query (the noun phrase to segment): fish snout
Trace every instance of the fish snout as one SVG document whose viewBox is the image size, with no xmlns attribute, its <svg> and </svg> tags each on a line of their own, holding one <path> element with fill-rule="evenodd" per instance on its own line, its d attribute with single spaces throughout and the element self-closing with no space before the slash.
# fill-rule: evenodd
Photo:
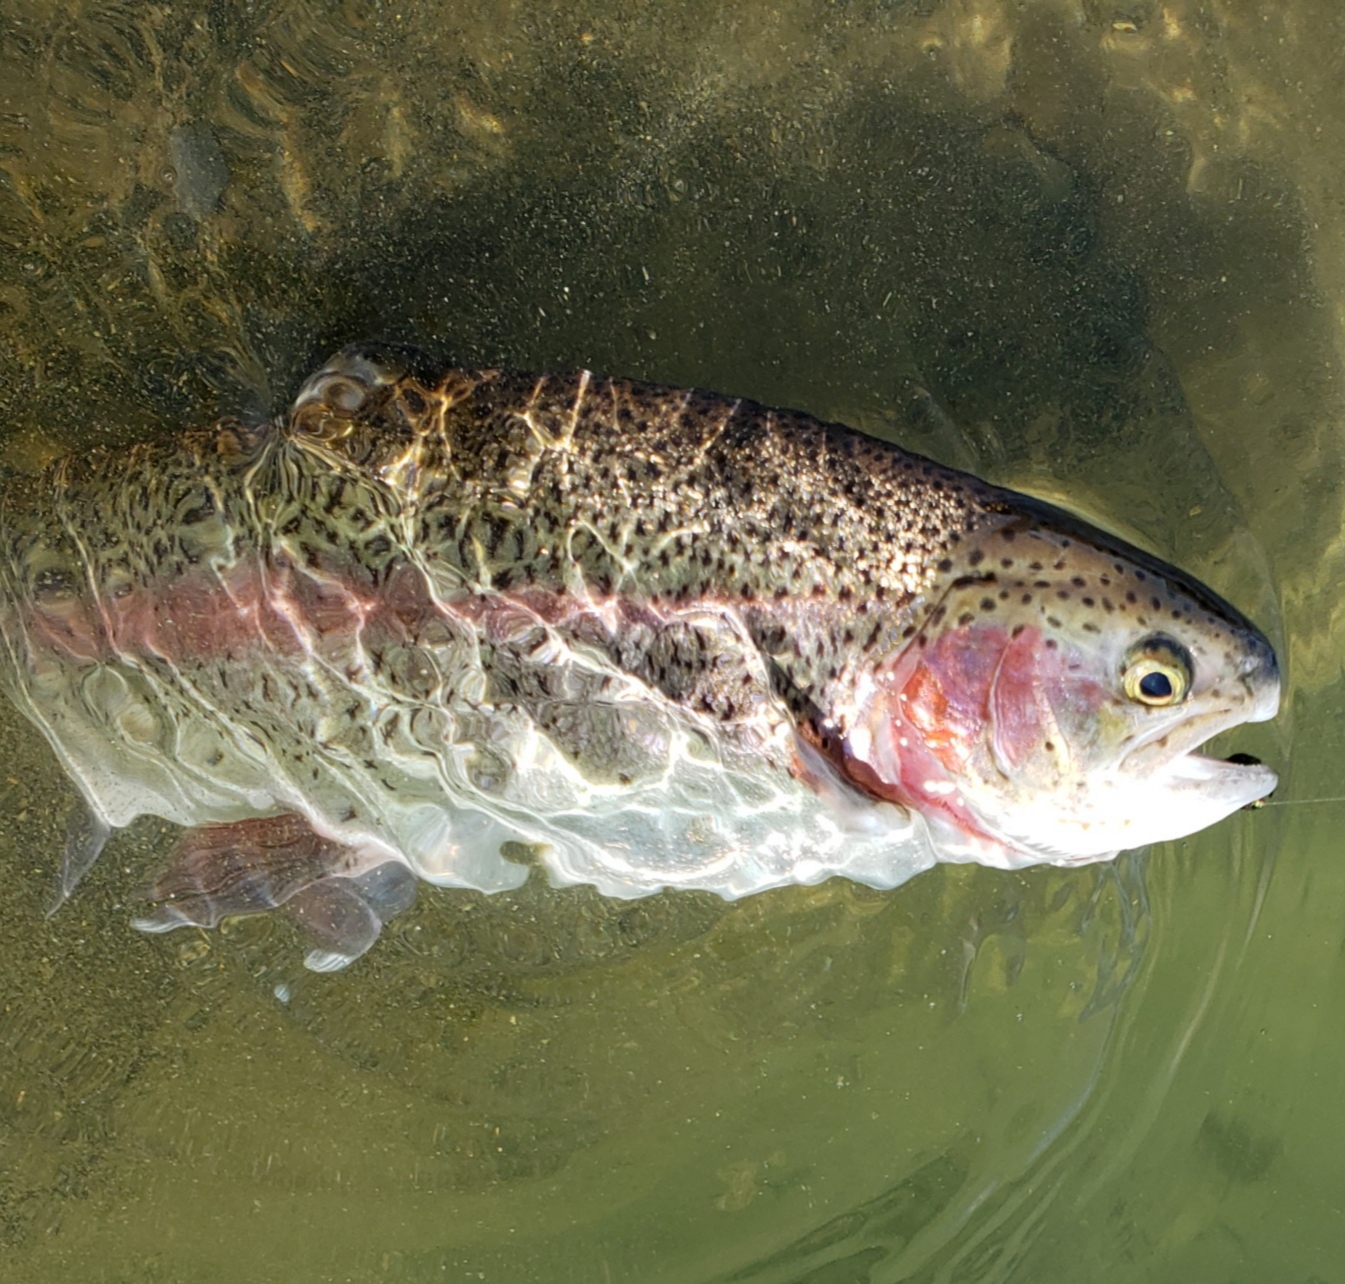
<svg viewBox="0 0 1345 1284">
<path fill-rule="evenodd" d="M 1241 667 L 1240 677 L 1249 699 L 1250 708 L 1245 721 L 1260 722 L 1272 720 L 1278 713 L 1281 697 L 1282 682 L 1278 659 L 1272 646 L 1264 637 L 1254 638 Z"/>
</svg>

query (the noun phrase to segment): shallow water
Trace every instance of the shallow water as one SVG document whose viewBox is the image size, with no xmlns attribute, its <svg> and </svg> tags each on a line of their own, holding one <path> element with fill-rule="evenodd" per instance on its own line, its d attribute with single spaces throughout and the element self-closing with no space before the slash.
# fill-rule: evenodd
<svg viewBox="0 0 1345 1284">
<path fill-rule="evenodd" d="M 1292 680 L 1285 715 L 1236 739 L 1283 770 L 1277 804 L 1342 794 L 1340 313 L 1345 237 L 1338 196 L 1345 123 L 1332 5 L 920 2 L 774 5 L 254 5 L 176 13 L 108 3 L 60 13 L 10 0 L 0 15 L 0 459 L 21 470 L 72 444 L 131 441 L 229 410 L 275 411 L 329 350 L 373 333 L 416 341 L 461 361 L 601 369 L 801 406 L 1070 504 L 1180 560 L 1274 631 Z M 1103 871 L 938 869 L 885 896 L 837 882 L 727 904 L 690 894 L 626 904 L 536 885 L 494 898 L 431 891 L 346 975 L 305 976 L 283 924 L 248 920 L 216 934 L 141 938 L 127 927 L 134 892 L 173 841 L 150 819 L 121 834 L 69 906 L 41 917 L 71 795 L 43 742 L 4 707 L 0 764 L 0 1279 L 124 1281 L 485 1279 L 615 1281 L 1332 1280 L 1345 1249 L 1338 1072 L 1343 1036 L 1341 803 L 1269 807 Z"/>
</svg>

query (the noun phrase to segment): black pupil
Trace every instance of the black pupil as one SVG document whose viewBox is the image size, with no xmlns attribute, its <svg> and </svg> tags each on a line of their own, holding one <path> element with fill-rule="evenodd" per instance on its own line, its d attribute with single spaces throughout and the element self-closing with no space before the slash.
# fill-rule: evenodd
<svg viewBox="0 0 1345 1284">
<path fill-rule="evenodd" d="M 1163 699 L 1170 698 L 1173 693 L 1173 687 L 1171 681 L 1167 675 L 1160 672 L 1152 672 L 1147 674 L 1140 680 L 1139 687 L 1141 693 L 1146 697 L 1152 699 Z"/>
</svg>

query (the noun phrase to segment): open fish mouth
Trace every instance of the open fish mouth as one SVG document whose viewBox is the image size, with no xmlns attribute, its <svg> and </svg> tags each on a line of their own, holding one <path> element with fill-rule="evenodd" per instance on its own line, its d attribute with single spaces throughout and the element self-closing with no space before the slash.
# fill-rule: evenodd
<svg viewBox="0 0 1345 1284">
<path fill-rule="evenodd" d="M 1197 750 L 1224 731 L 1248 722 L 1270 720 L 1278 706 L 1278 687 L 1259 697 L 1249 716 L 1245 708 L 1217 710 L 1166 729 L 1158 728 L 1125 756 L 1125 770 L 1141 778 L 1147 776 L 1156 788 L 1229 811 L 1258 802 L 1274 791 L 1278 782 L 1275 772 L 1247 753 L 1234 753 L 1225 758 Z"/>
</svg>

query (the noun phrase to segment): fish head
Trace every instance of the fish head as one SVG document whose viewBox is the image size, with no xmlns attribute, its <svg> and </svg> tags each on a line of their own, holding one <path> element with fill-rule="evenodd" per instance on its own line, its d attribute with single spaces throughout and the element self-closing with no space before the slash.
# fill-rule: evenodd
<svg viewBox="0 0 1345 1284">
<path fill-rule="evenodd" d="M 1234 608 L 1186 574 L 1049 506 L 1014 497 L 1015 510 L 962 537 L 927 590 L 920 619 L 897 653 L 864 674 L 845 746 L 850 773 L 871 791 L 922 812 L 940 836 L 946 857 L 1014 867 L 1039 862 L 1070 864 L 1109 858 L 1118 851 L 1191 834 L 1272 792 L 1277 778 L 1260 763 L 1221 760 L 1195 752 L 1209 738 L 1242 723 L 1269 720 L 1279 709 L 1280 679 L 1274 651 L 1264 636 Z"/>
</svg>

